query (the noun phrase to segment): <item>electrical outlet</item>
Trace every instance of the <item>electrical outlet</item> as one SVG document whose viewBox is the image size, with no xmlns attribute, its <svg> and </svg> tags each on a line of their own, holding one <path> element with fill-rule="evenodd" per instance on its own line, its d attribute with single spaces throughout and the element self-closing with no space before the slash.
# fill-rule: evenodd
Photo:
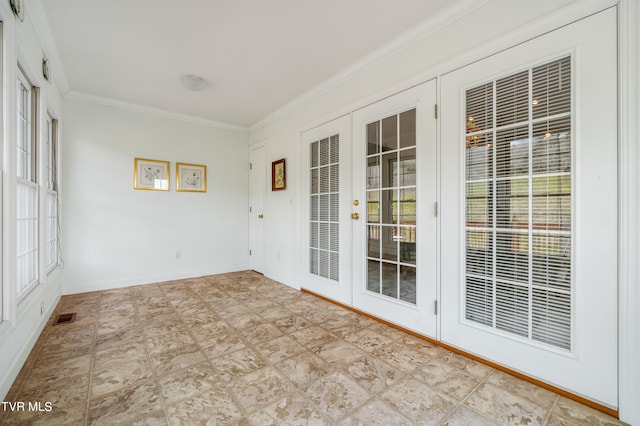
<svg viewBox="0 0 640 426">
<path fill-rule="evenodd" d="M 182 255 L 182 251 L 181 250 L 177 250 L 176 255 L 176 259 L 181 259 Z"/>
</svg>

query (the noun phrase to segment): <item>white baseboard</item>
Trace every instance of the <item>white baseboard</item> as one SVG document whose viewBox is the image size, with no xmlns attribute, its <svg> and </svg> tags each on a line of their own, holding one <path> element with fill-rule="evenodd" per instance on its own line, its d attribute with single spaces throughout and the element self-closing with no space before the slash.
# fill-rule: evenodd
<svg viewBox="0 0 640 426">
<path fill-rule="evenodd" d="M 183 272 L 173 274 L 151 275 L 135 276 L 110 280 L 102 280 L 90 282 L 75 283 L 63 284 L 63 295 L 67 295 L 120 288 L 176 280 L 234 272 L 243 271 L 249 269 L 249 264 L 240 264 L 242 265 L 229 266 Z"/>
</svg>

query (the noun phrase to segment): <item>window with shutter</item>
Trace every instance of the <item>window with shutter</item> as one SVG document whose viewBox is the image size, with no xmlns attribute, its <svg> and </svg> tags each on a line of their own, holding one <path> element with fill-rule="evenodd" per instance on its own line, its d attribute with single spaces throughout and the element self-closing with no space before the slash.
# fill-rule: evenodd
<svg viewBox="0 0 640 426">
<path fill-rule="evenodd" d="M 466 216 L 465 319 L 481 325 L 567 350 L 571 349 L 572 272 L 572 192 L 571 57 L 568 56 L 465 90 L 466 124 L 465 179 Z"/>
</svg>

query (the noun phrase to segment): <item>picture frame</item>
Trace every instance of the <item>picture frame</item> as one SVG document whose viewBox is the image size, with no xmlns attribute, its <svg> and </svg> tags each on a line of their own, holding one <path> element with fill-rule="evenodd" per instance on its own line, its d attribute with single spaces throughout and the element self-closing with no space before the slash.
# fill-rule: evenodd
<svg viewBox="0 0 640 426">
<path fill-rule="evenodd" d="M 286 190 L 286 163 L 284 158 L 279 160 L 272 162 L 272 191 Z"/>
<path fill-rule="evenodd" d="M 139 190 L 148 190 L 169 191 L 170 162 L 166 161 L 141 158 L 134 158 L 134 189 Z"/>
<path fill-rule="evenodd" d="M 193 164 L 187 163 L 176 163 L 176 191 L 181 192 L 206 192 L 206 165 Z"/>
</svg>

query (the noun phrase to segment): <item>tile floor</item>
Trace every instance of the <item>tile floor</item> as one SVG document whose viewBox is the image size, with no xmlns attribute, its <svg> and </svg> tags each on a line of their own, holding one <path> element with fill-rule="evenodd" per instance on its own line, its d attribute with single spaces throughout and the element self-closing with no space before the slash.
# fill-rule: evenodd
<svg viewBox="0 0 640 426">
<path fill-rule="evenodd" d="M 296 291 L 253 272 L 242 272 L 62 297 L 54 314 L 78 312 L 74 323 L 53 326 L 50 320 L 5 401 L 39 402 L 52 404 L 52 411 L 0 412 L 0 424 L 90 425 L 174 425 L 223 424 L 246 425 L 324 424 L 357 425 L 408 425 L 412 424 L 473 425 L 488 424 L 609 425 L 622 424 L 615 419 L 560 396 L 305 293 Z"/>
</svg>

